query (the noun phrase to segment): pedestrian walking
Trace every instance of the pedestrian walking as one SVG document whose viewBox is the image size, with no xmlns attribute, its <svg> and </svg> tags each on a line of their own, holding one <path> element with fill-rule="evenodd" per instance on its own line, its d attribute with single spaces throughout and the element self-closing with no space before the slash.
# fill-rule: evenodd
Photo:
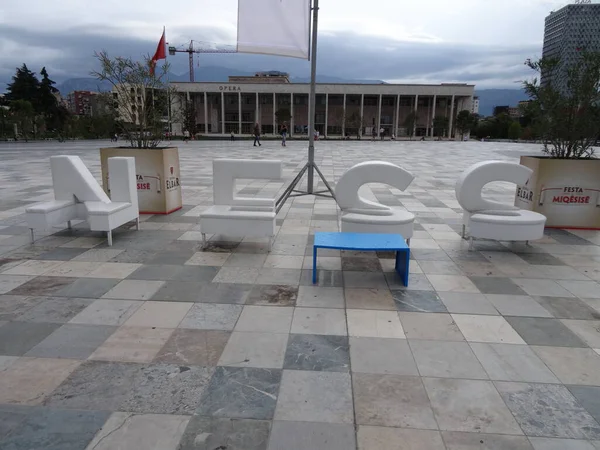
<svg viewBox="0 0 600 450">
<path fill-rule="evenodd" d="M 288 130 L 286 124 L 284 123 L 281 128 L 280 133 L 281 131 L 282 141 L 282 146 L 286 146 L 286 139 Z"/>
<path fill-rule="evenodd" d="M 375 141 L 376 140 L 377 132 L 376 128 L 374 127 L 372 127 L 372 141 Z"/>
<path fill-rule="evenodd" d="M 235 140 L 235 137 L 233 129 L 230 134 L 230 140 L 233 141 Z"/>
<path fill-rule="evenodd" d="M 261 147 L 260 136 L 260 125 L 257 123 L 256 122 L 254 129 L 254 144 L 252 145 L 256 146 L 258 142 L 259 147 L 260 145 Z"/>
<path fill-rule="evenodd" d="M 385 130 L 382 126 L 379 131 L 380 134 L 380 138 L 383 142 L 385 135 Z"/>
</svg>

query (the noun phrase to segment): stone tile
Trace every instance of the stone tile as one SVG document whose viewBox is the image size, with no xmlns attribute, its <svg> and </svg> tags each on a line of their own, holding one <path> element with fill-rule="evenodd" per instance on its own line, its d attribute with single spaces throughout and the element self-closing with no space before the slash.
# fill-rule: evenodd
<svg viewBox="0 0 600 450">
<path fill-rule="evenodd" d="M 177 272 L 181 270 L 183 266 L 175 265 L 162 265 L 149 264 L 145 265 L 141 265 L 127 277 L 130 280 L 153 280 L 164 281 L 173 279 Z"/>
<path fill-rule="evenodd" d="M 43 301 L 43 298 L 39 297 L 32 297 L 8 295 L 0 295 L 0 320 L 12 320 L 16 318 Z"/>
<path fill-rule="evenodd" d="M 344 287 L 343 272 L 338 270 L 325 270 L 321 269 L 317 271 L 317 281 L 316 285 L 326 287 Z M 302 270 L 300 281 L 300 285 L 305 286 L 313 286 L 312 277 L 312 270 Z"/>
<path fill-rule="evenodd" d="M 478 289 L 471 281 L 468 277 L 455 275 L 427 275 L 428 279 L 436 291 L 452 292 L 475 293 L 479 293 Z"/>
<path fill-rule="evenodd" d="M 120 282 L 113 288 L 105 294 L 102 298 L 136 300 L 148 300 L 163 286 L 164 281 L 124 280 Z"/>
<path fill-rule="evenodd" d="M 39 358 L 32 358 L 22 357 L 0 373 L 0 403 L 11 403 L 31 405 L 41 404 L 46 397 L 59 386 L 80 363 L 80 361 L 61 359 Z"/>
<path fill-rule="evenodd" d="M 288 421 L 274 421 L 269 444 L 268 450 L 312 450 L 316 449 L 339 450 L 353 449 L 356 447 L 355 438 L 354 427 L 347 424 L 325 423 L 292 422 Z"/>
<path fill-rule="evenodd" d="M 201 252 L 196 252 L 190 259 L 185 262 L 185 265 L 215 266 L 223 266 L 231 254 L 229 253 L 223 253 Z"/>
<path fill-rule="evenodd" d="M 410 349 L 405 339 L 365 338 L 350 337 L 350 352 L 353 372 L 380 374 L 390 374 L 414 376 L 419 375 Z"/>
<path fill-rule="evenodd" d="M 95 248 L 85 251 L 72 259 L 75 261 L 98 262 L 107 262 L 114 258 L 124 251 L 123 249 L 96 248 Z M 112 276 L 107 278 L 113 278 Z"/>
<path fill-rule="evenodd" d="M 22 263 L 2 272 L 2 275 L 16 275 L 37 276 L 42 275 L 47 272 L 63 264 L 63 261 L 55 261 L 33 260 L 23 261 Z"/>
<path fill-rule="evenodd" d="M 370 310 L 346 310 L 348 326 L 348 332 L 350 336 L 359 337 L 399 338 L 404 338 L 404 332 L 397 313 L 392 311 Z"/>
<path fill-rule="evenodd" d="M 526 293 L 509 278 L 499 277 L 481 277 L 471 276 L 469 278 L 482 293 L 489 294 L 517 296 L 526 295 Z"/>
<path fill-rule="evenodd" d="M 317 260 L 317 269 L 331 270 L 336 271 L 342 271 L 341 257 L 331 257 L 319 256 Z M 302 268 L 308 270 L 313 270 L 313 260 L 312 256 L 305 256 L 304 259 Z"/>
<path fill-rule="evenodd" d="M 0 443 L 3 449 L 56 450 L 77 450 L 84 449 L 104 424 L 110 413 L 103 411 L 65 411 L 45 409 L 40 409 L 33 410 L 14 431 L 11 435 Z"/>
<path fill-rule="evenodd" d="M 407 339 L 413 339 L 438 340 L 449 341 L 465 341 L 464 337 L 450 314 L 436 313 L 412 313 L 400 312 L 399 316 Z"/>
<path fill-rule="evenodd" d="M 600 387 L 582 386 L 568 386 L 569 391 L 594 419 L 598 422 L 600 419 Z"/>
<path fill-rule="evenodd" d="M 49 297 L 43 299 L 40 303 L 21 315 L 17 317 L 17 320 L 26 322 L 55 323 L 63 323 L 67 322 L 81 311 L 87 307 L 92 303 L 91 299 L 68 298 L 56 297 Z"/>
<path fill-rule="evenodd" d="M 172 328 L 176 328 L 193 305 L 192 303 L 176 303 L 153 301 L 147 301 L 123 324 L 129 327 L 149 327 Z"/>
<path fill-rule="evenodd" d="M 600 284 L 594 281 L 579 281 L 561 280 L 557 282 L 563 287 L 567 289 L 571 293 L 579 297 L 584 298 L 589 298 L 600 299 Z"/>
<path fill-rule="evenodd" d="M 291 329 L 291 333 L 302 334 L 340 335 L 344 336 L 347 335 L 346 321 L 346 317 L 343 310 L 339 309 L 315 308 L 295 308 Z"/>
<path fill-rule="evenodd" d="M 560 321 L 565 325 L 592 348 L 600 348 L 600 321 L 586 320 L 578 320 L 564 319 Z"/>
<path fill-rule="evenodd" d="M 271 285 L 291 285 L 295 286 L 300 284 L 301 269 L 266 268 L 261 269 L 258 277 L 256 280 L 256 284 Z"/>
<path fill-rule="evenodd" d="M 46 272 L 45 272 L 44 276 L 51 277 L 51 276 L 62 277 L 68 277 L 77 278 L 84 277 L 92 271 L 100 267 L 102 263 L 95 262 L 69 261 L 68 262 L 64 262 L 56 267 Z"/>
<path fill-rule="evenodd" d="M 156 264 L 163 265 L 161 264 L 183 265 L 192 257 L 194 252 L 191 250 L 179 251 L 173 250 L 175 251 L 163 251 L 156 253 L 154 257 L 148 261 L 147 260 L 147 264 Z"/>
<path fill-rule="evenodd" d="M 255 285 L 251 290 L 246 301 L 246 304 L 264 306 L 295 306 L 297 302 L 299 288 L 297 286 L 277 285 Z"/>
<path fill-rule="evenodd" d="M 529 345 L 540 345 L 560 347 L 588 347 L 585 343 L 571 331 L 558 319 L 518 317 L 506 317 L 509 323 Z"/>
<path fill-rule="evenodd" d="M 548 347 L 541 346 L 532 348 L 535 352 L 554 373 L 562 383 L 567 384 L 600 386 L 600 357 L 597 353 L 590 349 L 558 347 Z"/>
<path fill-rule="evenodd" d="M 125 300 L 96 300 L 71 319 L 69 323 L 75 324 L 96 325 L 109 325 L 118 326 L 123 324 L 144 302 Z"/>
<path fill-rule="evenodd" d="M 73 297 L 92 298 L 96 299 L 101 297 L 120 282 L 118 279 L 105 279 L 83 278 L 79 278 L 71 284 L 56 292 L 54 295 L 65 297 Z"/>
<path fill-rule="evenodd" d="M 478 380 L 467 380 L 432 378 L 424 378 L 423 382 L 429 396 L 440 430 L 485 433 L 493 433 L 518 435 L 523 433 L 491 382 Z"/>
<path fill-rule="evenodd" d="M 392 290 L 392 295 L 396 304 L 398 311 L 409 312 L 448 312 L 443 302 L 435 291 L 422 291 L 400 290 Z"/>
<path fill-rule="evenodd" d="M 200 405 L 200 399 L 214 372 L 214 368 L 160 364 L 139 367 L 135 374 L 134 382 L 129 393 L 125 396 L 118 409 L 124 411 L 153 414 L 192 414 Z"/>
<path fill-rule="evenodd" d="M 387 282 L 382 272 L 371 272 L 349 271 L 343 271 L 344 288 L 364 288 L 387 289 Z"/>
<path fill-rule="evenodd" d="M 466 342 L 449 342 L 414 340 L 409 341 L 410 347 L 418 368 L 419 374 L 424 377 L 458 378 L 479 379 L 489 379 L 485 371 Z"/>
<path fill-rule="evenodd" d="M 397 428 L 366 426 L 359 426 L 357 434 L 358 448 L 361 450 L 379 450 L 383 449 L 390 450 L 446 450 L 439 431 L 419 430 Z"/>
<path fill-rule="evenodd" d="M 571 394 L 565 387 L 560 385 L 496 382 L 496 386 L 503 399 L 519 423 L 526 435 L 530 436 L 597 439 L 600 435 L 600 426 L 577 402 Z"/>
<path fill-rule="evenodd" d="M 252 289 L 252 285 L 225 283 L 209 283 L 201 287 L 197 301 L 204 303 L 217 303 L 240 304 L 244 304 L 246 301 Z"/>
<path fill-rule="evenodd" d="M 213 330 L 222 330 L 231 331 L 234 327 L 242 310 L 242 306 L 229 304 L 211 304 L 199 303 L 193 305 L 178 326 L 181 328 Z"/>
<path fill-rule="evenodd" d="M 540 438 L 532 437 L 530 440 L 533 446 L 534 450 L 593 450 L 597 449 L 593 442 L 582 440 L 555 438 Z"/>
<path fill-rule="evenodd" d="M 185 365 L 216 366 L 219 359 L 230 337 L 230 333 L 225 331 L 202 330 L 188 329 L 176 329 L 164 346 L 157 355 L 153 362 Z"/>
<path fill-rule="evenodd" d="M 452 317 L 467 341 L 472 342 L 504 343 L 511 344 L 523 344 L 525 343 L 519 335 L 503 317 L 495 316 L 452 314 Z"/>
<path fill-rule="evenodd" d="M 600 319 L 600 313 L 581 300 L 576 298 L 544 297 L 534 297 L 535 300 L 556 318 L 563 319 L 574 319 L 589 320 Z"/>
<path fill-rule="evenodd" d="M 342 265 L 342 270 L 347 271 L 370 272 L 381 272 L 382 270 L 381 264 L 377 258 L 369 257 L 347 257 L 343 256 L 341 259 Z"/>
<path fill-rule="evenodd" d="M 263 267 L 268 256 L 264 254 L 242 253 L 234 253 L 229 256 L 223 266 L 228 267 L 251 267 L 258 268 Z"/>
<path fill-rule="evenodd" d="M 389 310 L 397 310 L 392 295 L 388 289 L 362 288 L 347 288 L 344 290 L 345 302 L 346 308 L 351 309 Z"/>
<path fill-rule="evenodd" d="M 105 341 L 89 358 L 94 360 L 118 361 L 123 362 L 151 362 L 168 340 L 174 329 L 130 327 L 122 326 Z"/>
<path fill-rule="evenodd" d="M 266 368 L 283 368 L 284 359 L 288 338 L 288 334 L 265 333 L 253 332 L 233 332 L 224 350 L 218 363 L 221 366 L 249 367 Z"/>
<path fill-rule="evenodd" d="M 213 376 L 200 401 L 200 406 L 196 412 L 199 416 L 222 417 L 244 419 L 250 419 L 269 420 L 273 418 L 278 392 L 280 392 L 281 370 L 275 369 L 244 368 L 230 367 L 217 367 L 216 371 Z"/>
<path fill-rule="evenodd" d="M 513 436 L 492 434 L 453 432 L 442 432 L 442 436 L 448 450 L 534 450 L 526 437 L 522 436 Z"/>
<path fill-rule="evenodd" d="M 104 238 L 93 237 L 89 237 L 79 237 L 75 239 L 71 240 L 64 244 L 61 248 L 85 249 L 92 248 L 104 242 Z"/>
<path fill-rule="evenodd" d="M 532 350 L 528 346 L 522 345 L 498 344 L 471 343 L 470 346 L 489 376 L 492 380 L 530 382 L 545 383 L 558 383 L 558 379 L 554 375 Z"/>
<path fill-rule="evenodd" d="M 6 437 L 25 420 L 26 417 L 34 411 L 37 407 L 31 407 L 20 405 L 0 405 L 0 444 L 5 437 Z"/>
<path fill-rule="evenodd" d="M 422 261 L 419 265 L 425 274 L 446 275 L 463 275 L 461 270 L 454 262 L 450 261 Z"/>
<path fill-rule="evenodd" d="M 8 367 L 20 358 L 16 356 L 0 356 L 0 372 Z"/>
<path fill-rule="evenodd" d="M 474 294 L 450 292 L 437 292 L 440 298 L 449 312 L 452 313 L 473 314 L 492 315 L 498 315 L 498 312 L 492 303 L 488 300 L 484 294 Z"/>
<path fill-rule="evenodd" d="M 141 267 L 141 264 L 107 262 L 101 265 L 96 269 L 92 271 L 85 276 L 88 278 L 99 278 L 122 279 L 126 278 L 140 267 Z"/>
<path fill-rule="evenodd" d="M 0 354 L 7 356 L 21 356 L 47 337 L 60 326 L 59 324 L 49 323 L 8 322 L 0 326 Z"/>
<path fill-rule="evenodd" d="M 41 254 L 38 259 L 45 260 L 53 260 L 68 261 L 86 252 L 88 250 L 85 248 L 74 248 L 58 247 L 52 250 Z"/>
<path fill-rule="evenodd" d="M 213 449 L 242 450 L 267 450 L 271 421 L 203 417 L 193 415 L 179 444 L 178 450 L 203 450 Z"/>
<path fill-rule="evenodd" d="M 292 321 L 292 317 L 294 313 L 292 308 L 285 308 L 261 306 L 244 306 L 243 310 L 235 327 L 235 331 L 241 331 L 279 333 L 289 333 Z"/>
<path fill-rule="evenodd" d="M 25 356 L 35 357 L 54 358 L 87 359 L 117 328 L 112 326 L 92 325 L 66 324 L 55 331 L 29 351 Z"/>
<path fill-rule="evenodd" d="M 16 288 L 11 290 L 10 294 L 14 295 L 33 296 L 47 296 L 52 295 L 77 280 L 74 278 L 52 277 L 40 276 L 33 278 L 19 276 L 20 281 L 25 278 L 29 278 L 32 280 L 22 283 L 18 283 Z M 2 282 L 0 279 L 0 293 L 2 290 L 1 286 Z M 14 278 L 18 276 L 12 276 Z"/>
<path fill-rule="evenodd" d="M 368 425 L 428 429 L 438 429 L 426 392 L 419 377 L 407 377 L 395 375 L 384 375 L 355 373 L 352 378 L 356 421 L 357 425 Z"/>
<path fill-rule="evenodd" d="M 512 295 L 486 294 L 486 297 L 503 316 L 518 316 L 541 317 L 552 317 L 552 315 L 536 301 L 527 295 Z"/>
<path fill-rule="evenodd" d="M 276 420 L 329 423 L 353 423 L 353 412 L 351 382 L 350 375 L 345 373 L 302 371 L 285 370 L 282 377 L 275 415 Z"/>
<path fill-rule="evenodd" d="M 269 255 L 264 262 L 264 268 L 275 269 L 302 269 L 304 258 L 304 256 L 296 255 Z"/>
<path fill-rule="evenodd" d="M 156 301 L 175 302 L 197 302 L 199 293 L 200 293 L 202 288 L 206 283 L 202 282 L 176 281 L 166 281 L 164 285 L 152 296 L 152 300 Z"/>
<path fill-rule="evenodd" d="M 246 267 L 243 268 L 239 267 L 222 267 L 213 280 L 216 283 L 227 283 L 250 284 L 254 284 L 258 277 L 260 269 L 253 267 L 252 268 Z M 270 285 L 275 283 L 266 283 Z"/>
<path fill-rule="evenodd" d="M 300 334 L 291 334 L 288 339 L 286 352 L 284 362 L 284 369 L 334 372 L 346 372 L 349 370 L 350 362 L 348 338 L 344 336 Z"/>
<path fill-rule="evenodd" d="M 573 297 L 571 293 L 554 281 L 549 279 L 539 279 L 517 278 L 512 278 L 513 282 L 523 289 L 528 295 L 535 296 L 562 297 Z"/>
<path fill-rule="evenodd" d="M 344 296 L 344 292 L 343 288 L 331 287 L 307 286 L 300 286 L 298 294 L 297 306 L 304 307 L 340 308 L 344 308 L 345 303 Z"/>
<path fill-rule="evenodd" d="M 133 392 L 136 376 L 142 366 L 138 364 L 121 363 L 97 361 L 85 361 L 45 400 L 45 405 L 54 408 L 88 410 L 93 409 L 111 411 L 117 410 L 121 404 Z"/>
<path fill-rule="evenodd" d="M 110 417 L 99 432 L 90 443 L 88 448 L 95 450 L 108 450 L 142 448 L 148 450 L 160 450 L 175 449 L 179 443 L 189 421 L 190 416 L 174 415 L 150 414 L 140 415 L 122 412 L 115 412 Z"/>
</svg>

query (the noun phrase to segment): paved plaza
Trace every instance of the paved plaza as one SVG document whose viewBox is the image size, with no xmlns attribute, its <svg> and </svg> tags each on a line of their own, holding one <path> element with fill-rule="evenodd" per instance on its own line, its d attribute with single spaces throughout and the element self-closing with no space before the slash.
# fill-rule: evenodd
<svg viewBox="0 0 600 450">
<path fill-rule="evenodd" d="M 0 144 L 0 450 L 600 450 L 600 232 L 547 230 L 543 240 L 526 245 L 480 241 L 472 253 L 460 236 L 461 211 L 453 190 L 459 173 L 474 162 L 492 159 L 516 161 L 521 154 L 538 154 L 540 146 L 473 142 L 316 142 L 317 161 L 325 176 L 334 182 L 354 163 L 376 159 L 397 163 L 417 176 L 406 192 L 381 185 L 368 185 L 364 194 L 387 205 L 404 207 L 416 214 L 408 289 L 394 272 L 394 254 L 319 251 L 319 283 L 311 285 L 313 233 L 338 230 L 338 209 L 330 198 L 300 197 L 289 201 L 277 216 L 278 233 L 269 254 L 267 240 L 211 237 L 207 251 L 202 251 L 198 215 L 212 204 L 212 160 L 216 157 L 282 159 L 285 180 L 238 182 L 242 194 L 275 197 L 305 162 L 307 142 L 291 142 L 284 149 L 275 140 L 253 148 L 250 141 L 224 142 L 180 143 L 184 209 L 167 216 L 142 216 L 141 229 L 118 229 L 114 234 L 114 246 L 108 247 L 104 236 L 78 223 L 72 231 L 59 229 L 31 245 L 23 211 L 28 204 L 52 198 L 49 156 L 57 154 L 78 154 L 99 180 L 99 148 L 109 142 Z M 514 185 L 494 182 L 485 189 L 490 198 L 513 203 Z"/>
</svg>

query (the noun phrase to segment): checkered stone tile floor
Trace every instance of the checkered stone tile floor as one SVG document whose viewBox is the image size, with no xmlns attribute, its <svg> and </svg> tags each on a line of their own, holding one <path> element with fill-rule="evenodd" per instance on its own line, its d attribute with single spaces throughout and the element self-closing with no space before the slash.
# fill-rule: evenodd
<svg viewBox="0 0 600 450">
<path fill-rule="evenodd" d="M 600 232 L 548 230 L 542 240 L 529 245 L 478 241 L 473 253 L 459 237 L 461 212 L 453 191 L 457 174 L 474 162 L 490 159 L 517 161 L 520 154 L 536 153 L 538 147 L 510 144 L 414 142 L 317 142 L 317 160 L 325 176 L 334 182 L 354 163 L 375 159 L 397 162 L 417 176 L 406 193 L 379 184 L 364 187 L 364 194 L 385 204 L 404 207 L 418 215 L 412 245 L 410 284 L 406 289 L 394 273 L 392 254 L 323 251 L 319 258 L 319 285 L 311 285 L 311 246 L 315 231 L 338 231 L 338 210 L 333 200 L 303 196 L 287 203 L 277 218 L 278 231 L 271 253 L 266 241 L 212 236 L 208 251 L 201 251 L 198 215 L 212 203 L 212 159 L 218 157 L 283 159 L 285 181 L 240 181 L 242 194 L 276 196 L 304 163 L 306 143 L 292 142 L 285 149 L 270 141 L 257 150 L 247 142 L 188 143 L 180 146 L 185 208 L 168 216 L 144 216 L 140 232 L 124 228 L 115 233 L 113 247 L 108 248 L 104 237 L 79 224 L 71 231 L 58 229 L 30 245 L 23 209 L 29 204 L 52 197 L 48 156 L 61 153 L 78 154 L 98 177 L 100 142 L 0 144 L 0 448 L 4 450 L 176 450 L 406 450 L 599 450 L 600 446 Z M 501 182 L 487 187 L 487 196 L 511 203 L 515 188 Z"/>
</svg>

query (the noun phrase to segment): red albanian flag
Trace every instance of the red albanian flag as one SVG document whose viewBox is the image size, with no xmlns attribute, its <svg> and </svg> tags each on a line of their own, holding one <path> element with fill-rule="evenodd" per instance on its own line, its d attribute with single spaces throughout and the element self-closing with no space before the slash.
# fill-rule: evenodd
<svg viewBox="0 0 600 450">
<path fill-rule="evenodd" d="M 166 59 L 166 44 L 165 31 L 163 28 L 163 32 L 155 53 L 150 62 L 150 71 L 151 75 L 154 75 L 156 63 L 157 61 L 162 59 Z"/>
</svg>

